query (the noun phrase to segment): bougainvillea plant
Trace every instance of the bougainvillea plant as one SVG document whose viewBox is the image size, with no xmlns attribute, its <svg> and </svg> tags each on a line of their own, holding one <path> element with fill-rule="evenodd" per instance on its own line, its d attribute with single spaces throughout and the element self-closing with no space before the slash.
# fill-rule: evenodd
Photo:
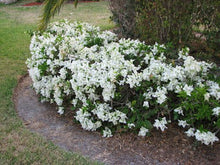
<svg viewBox="0 0 220 165">
<path fill-rule="evenodd" d="M 178 52 L 178 59 L 168 59 L 168 50 L 165 45 L 153 44 L 155 45 L 147 45 L 143 42 L 137 40 L 123 39 L 119 40 L 114 33 L 107 31 L 100 31 L 100 29 L 89 24 L 76 22 L 72 23 L 65 20 L 48 25 L 47 31 L 42 33 L 37 32 L 33 35 L 30 46 L 32 57 L 27 60 L 30 75 L 33 81 L 33 87 L 40 96 L 42 101 L 48 101 L 51 103 L 56 103 L 58 107 L 58 113 L 62 114 L 65 113 L 67 105 L 72 105 L 72 109 L 75 113 L 74 117 L 81 125 L 83 129 L 91 131 L 101 131 L 104 137 L 111 137 L 115 132 L 122 131 L 131 131 L 135 132 L 140 136 L 145 136 L 149 134 L 151 130 L 155 128 L 163 131 L 168 128 L 169 123 L 175 122 L 184 129 L 188 137 L 193 136 L 199 141 L 207 145 L 211 144 L 219 140 L 218 135 L 220 128 L 220 95 L 219 80 L 209 72 L 217 66 L 202 61 L 198 61 L 188 55 L 189 49 L 187 48 L 183 49 Z"/>
</svg>

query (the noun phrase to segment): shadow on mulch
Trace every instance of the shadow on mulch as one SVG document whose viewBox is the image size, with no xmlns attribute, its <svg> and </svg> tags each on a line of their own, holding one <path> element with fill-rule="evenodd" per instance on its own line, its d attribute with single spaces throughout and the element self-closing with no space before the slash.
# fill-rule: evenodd
<svg viewBox="0 0 220 165">
<path fill-rule="evenodd" d="M 182 130 L 174 125 L 169 125 L 169 129 L 162 133 L 159 131 L 153 131 L 151 136 L 143 138 L 131 133 L 117 134 L 110 138 L 103 138 L 99 132 L 89 132 L 82 129 L 79 124 L 74 124 L 71 118 L 67 116 L 61 116 L 57 115 L 56 106 L 46 103 L 39 102 L 39 98 L 31 87 L 32 82 L 29 76 L 27 75 L 21 78 L 14 92 L 13 100 L 18 114 L 23 120 L 26 127 L 32 131 L 40 134 L 44 136 L 49 140 L 50 140 L 57 145 L 69 151 L 76 152 L 95 160 L 114 165 L 117 164 L 123 165 L 124 164 L 132 164 L 136 165 L 149 164 L 208 164 L 216 165 L 214 164 L 220 164 L 220 143 L 216 143 L 212 146 L 206 146 L 202 145 L 198 146 L 194 146 L 194 141 L 185 135 Z"/>
</svg>

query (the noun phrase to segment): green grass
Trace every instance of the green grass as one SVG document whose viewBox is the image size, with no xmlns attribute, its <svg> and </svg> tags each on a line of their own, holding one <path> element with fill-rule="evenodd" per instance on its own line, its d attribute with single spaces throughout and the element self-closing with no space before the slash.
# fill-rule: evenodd
<svg viewBox="0 0 220 165">
<path fill-rule="evenodd" d="M 99 3 L 93 2 L 95 3 L 79 3 L 77 8 L 75 8 L 73 4 L 65 4 L 61 9 L 60 13 L 55 16 L 51 21 L 56 21 L 64 18 L 73 21 L 83 21 L 101 27 L 102 30 L 112 29 L 114 26 L 114 24 L 110 19 L 111 14 L 109 10 L 108 11 L 108 6 L 107 2 L 97 2 Z M 37 24 L 40 19 L 40 17 L 42 13 L 42 6 L 39 6 L 25 7 L 21 5 L 27 3 L 27 0 L 16 4 L 7 6 L 7 7 L 4 5 L 0 6 L 2 11 L 12 20 L 17 23 L 28 24 Z M 30 0 L 28 1 L 32 1 L 34 0 Z"/>
<path fill-rule="evenodd" d="M 35 30 L 37 27 L 37 22 L 39 19 L 39 14 L 41 11 L 41 7 L 23 7 L 20 5 L 29 2 L 27 0 L 11 5 L 0 5 L 0 164 L 76 164 L 98 164 L 88 159 L 83 157 L 78 154 L 64 151 L 43 137 L 26 129 L 20 118 L 16 114 L 12 100 L 13 90 L 17 83 L 20 75 L 27 73 L 27 69 L 25 63 L 26 59 L 30 56 L 29 50 L 30 38 L 25 32 L 29 30 Z M 79 4 L 78 8 L 74 9 L 72 4 L 65 5 L 61 11 L 60 15 L 55 17 L 53 21 L 64 18 L 75 20 L 85 21 L 99 26 L 103 29 L 109 29 L 114 27 L 113 23 L 109 22 L 110 13 L 107 9 L 107 2 L 101 2 L 99 3 Z"/>
</svg>

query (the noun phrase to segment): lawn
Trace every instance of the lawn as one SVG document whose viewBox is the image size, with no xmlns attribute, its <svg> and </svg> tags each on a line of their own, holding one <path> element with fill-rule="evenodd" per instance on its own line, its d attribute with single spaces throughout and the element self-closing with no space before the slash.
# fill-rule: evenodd
<svg viewBox="0 0 220 165">
<path fill-rule="evenodd" d="M 12 99 L 13 91 L 18 81 L 18 78 L 27 73 L 27 69 L 25 63 L 26 59 L 30 56 L 29 49 L 30 37 L 27 33 L 27 31 L 32 31 L 36 30 L 42 8 L 41 6 L 25 7 L 21 6 L 24 4 L 33 1 L 24 0 L 12 5 L 0 5 L 0 164 L 91 164 L 96 163 L 75 153 L 67 152 L 56 146 L 52 142 L 48 141 L 43 137 L 26 129 L 24 124 L 15 111 Z M 92 24 L 100 26 L 102 30 L 114 28 L 114 24 L 109 20 L 110 14 L 108 7 L 107 2 L 96 2 L 94 3 L 85 3 L 79 4 L 77 9 L 74 8 L 73 4 L 66 4 L 62 9 L 59 16 L 57 16 L 51 21 L 53 21 L 65 18 L 75 21 L 75 20 L 88 22 Z"/>
</svg>

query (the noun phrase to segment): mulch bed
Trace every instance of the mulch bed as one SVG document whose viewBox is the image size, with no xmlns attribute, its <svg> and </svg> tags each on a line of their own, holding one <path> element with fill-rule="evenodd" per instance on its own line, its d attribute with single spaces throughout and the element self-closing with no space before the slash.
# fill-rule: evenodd
<svg viewBox="0 0 220 165">
<path fill-rule="evenodd" d="M 16 110 L 18 114 L 23 120 L 26 127 L 32 131 L 40 134 L 57 145 L 69 151 L 76 152 L 95 160 L 114 165 L 117 164 L 132 164 L 136 165 L 153 164 L 183 164 L 192 165 L 196 164 L 203 165 L 208 164 L 215 165 L 220 164 L 220 142 L 216 143 L 212 146 L 199 145 L 195 143 L 194 138 L 188 138 L 180 128 L 174 125 L 169 125 L 167 130 L 162 133 L 159 131 L 153 131 L 151 136 L 143 138 L 130 133 L 117 134 L 110 138 L 104 138 L 97 132 L 91 132 L 83 130 L 79 124 L 73 124 L 73 117 L 70 117 L 71 114 L 60 116 L 57 113 L 56 106 L 46 103 L 39 102 L 39 98 L 31 87 L 32 82 L 29 76 L 27 75 L 20 79 L 18 85 L 14 91 L 14 95 L 13 98 Z"/>
<path fill-rule="evenodd" d="M 38 6 L 44 4 L 40 2 L 30 2 L 32 3 L 28 3 L 21 6 L 27 6 L 25 7 L 32 6 Z M 87 3 L 96 2 L 100 2 L 98 1 L 80 1 L 77 3 Z M 67 2 L 70 3 L 75 3 L 73 2 Z"/>
<path fill-rule="evenodd" d="M 28 3 L 21 6 L 38 6 L 43 4 L 39 2 L 31 2 L 33 3 Z"/>
</svg>

